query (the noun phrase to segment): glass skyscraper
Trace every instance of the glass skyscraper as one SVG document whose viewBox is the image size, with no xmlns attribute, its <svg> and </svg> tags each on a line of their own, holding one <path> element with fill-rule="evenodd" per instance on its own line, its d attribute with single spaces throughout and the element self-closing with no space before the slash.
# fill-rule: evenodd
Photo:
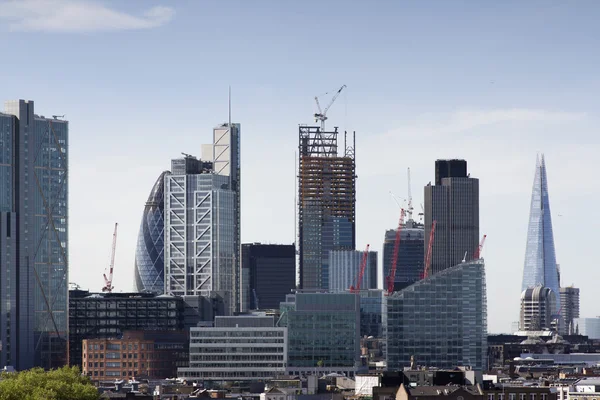
<svg viewBox="0 0 600 400">
<path fill-rule="evenodd" d="M 544 154 L 536 162 L 536 169 L 532 192 L 525 258 L 522 285 L 522 291 L 531 287 L 542 286 L 551 289 L 556 296 L 556 310 L 561 309 L 559 274 L 556 259 L 549 199 L 547 178 Z"/>
<path fill-rule="evenodd" d="M 139 232 L 135 258 L 135 268 L 134 268 L 136 291 L 141 292 L 149 292 L 160 294 L 164 292 L 164 179 L 168 171 L 165 171 L 159 176 L 152 189 L 145 205 Z"/>
<path fill-rule="evenodd" d="M 399 290 L 421 279 L 424 267 L 424 226 L 412 220 L 408 220 L 401 230 L 401 235 L 397 259 L 397 269 L 395 277 L 395 289 Z M 393 259 L 393 251 L 395 243 L 396 229 L 386 230 L 383 248 L 383 277 L 382 284 L 385 284 L 385 277 L 389 276 Z"/>
<path fill-rule="evenodd" d="M 415 357 L 417 365 L 425 367 L 452 368 L 459 366 L 470 366 L 477 371 L 486 368 L 487 342 L 487 317 L 485 272 L 483 259 L 456 265 L 438 272 L 433 275 L 387 297 L 386 332 L 387 366 L 389 370 L 400 370 L 411 365 L 411 356 Z"/>
<path fill-rule="evenodd" d="M 55 117 L 47 118 L 34 114 L 34 101 L 17 100 L 5 102 L 5 114 L 0 114 L 0 323 L 0 364 L 25 369 L 35 366 L 47 368 L 59 367 L 67 363 L 67 342 L 68 211 L 68 122 Z"/>
<path fill-rule="evenodd" d="M 329 252 L 329 290 L 332 292 L 345 292 L 349 290 L 351 286 L 356 287 L 360 268 L 364 253 L 363 251 L 347 250 L 334 250 Z M 361 285 L 361 289 L 377 289 L 377 252 L 373 251 L 369 251 L 367 257 L 367 261 Z"/>
</svg>

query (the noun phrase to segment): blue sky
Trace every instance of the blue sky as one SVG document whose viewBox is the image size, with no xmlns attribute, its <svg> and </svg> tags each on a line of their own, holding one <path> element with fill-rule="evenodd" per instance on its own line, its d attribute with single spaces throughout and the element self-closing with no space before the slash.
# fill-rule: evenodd
<svg viewBox="0 0 600 400">
<path fill-rule="evenodd" d="M 155 179 L 180 152 L 200 154 L 200 144 L 210 142 L 212 127 L 227 119 L 227 87 L 233 86 L 233 119 L 242 124 L 242 241 L 293 242 L 294 161 L 298 123 L 310 123 L 315 109 L 313 97 L 348 85 L 330 111 L 328 125 L 357 131 L 358 213 L 358 248 L 368 244 L 380 252 L 385 230 L 395 226 L 399 212 L 388 192 L 406 196 L 406 167 L 411 167 L 415 204 L 422 202 L 423 186 L 433 178 L 435 158 L 460 157 L 468 159 L 471 175 L 481 179 L 481 233 L 489 235 L 484 249 L 488 278 L 489 331 L 507 331 L 517 316 L 531 188 L 537 152 L 545 152 L 558 260 L 562 268 L 563 283 L 582 287 L 582 317 L 600 315 L 593 293 L 600 274 L 592 261 L 599 224 L 596 159 L 599 152 L 598 127 L 599 4 L 595 2 L 399 1 L 170 1 L 0 0 L 1 100 L 22 98 L 35 100 L 37 114 L 65 114 L 70 124 L 70 280 L 93 290 L 100 290 L 104 268 L 108 266 L 113 222 L 120 222 L 115 283 L 117 290 L 132 289 L 134 252 L 143 204 Z"/>
</svg>

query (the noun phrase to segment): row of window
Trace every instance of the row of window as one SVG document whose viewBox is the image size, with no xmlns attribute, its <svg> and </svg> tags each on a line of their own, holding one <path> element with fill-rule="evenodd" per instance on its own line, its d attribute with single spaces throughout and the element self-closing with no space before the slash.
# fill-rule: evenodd
<svg viewBox="0 0 600 400">
<path fill-rule="evenodd" d="M 530 393 L 528 399 L 526 393 L 518 393 L 518 399 L 521 400 L 547 400 L 548 393 L 539 393 L 540 398 L 537 393 Z M 500 393 L 496 394 L 492 393 L 488 393 L 487 400 L 506 400 L 505 393 Z M 508 400 L 517 400 L 517 393 L 508 393 Z M 577 400 L 576 398 L 571 400 Z M 595 400 L 597 399 L 592 399 Z"/>
</svg>

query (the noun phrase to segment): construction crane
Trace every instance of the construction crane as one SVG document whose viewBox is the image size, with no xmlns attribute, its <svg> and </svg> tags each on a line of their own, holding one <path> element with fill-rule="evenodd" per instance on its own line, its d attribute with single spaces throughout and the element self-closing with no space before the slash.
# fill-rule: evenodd
<svg viewBox="0 0 600 400">
<path fill-rule="evenodd" d="M 410 166 L 407 171 L 408 183 L 408 211 L 407 209 L 408 220 L 412 220 L 413 218 L 413 209 L 414 211 L 412 200 L 411 181 L 411 177 Z"/>
<path fill-rule="evenodd" d="M 315 119 L 315 123 L 320 121 L 321 125 L 321 132 L 325 131 L 325 121 L 327 120 L 327 116 L 326 115 L 329 109 L 335 101 L 343 89 L 347 87 L 344 84 L 335 94 L 328 105 L 324 110 L 322 110 L 318 99 L 318 96 L 315 96 L 315 99 L 317 106 L 319 112 L 314 114 Z"/>
<path fill-rule="evenodd" d="M 483 247 L 486 239 L 487 235 L 484 234 L 479 245 L 475 252 L 473 258 L 475 259 L 473 260 L 478 260 L 480 258 Z"/>
<path fill-rule="evenodd" d="M 364 276 L 365 271 L 368 258 L 370 244 L 367 244 L 365 251 L 364 251 L 360 266 L 358 275 L 357 280 L 356 286 L 355 288 L 353 284 L 350 288 L 351 293 L 355 293 L 359 292 L 361 288 L 361 284 Z"/>
<path fill-rule="evenodd" d="M 117 232 L 118 223 L 115 223 L 114 231 L 113 236 L 112 249 L 110 265 L 109 270 L 109 275 L 103 274 L 104 279 L 105 283 L 104 287 L 102 289 L 103 292 L 111 293 L 114 287 L 112 286 L 114 266 L 116 246 Z"/>
<path fill-rule="evenodd" d="M 401 235 L 401 230 L 404 223 L 405 214 L 405 210 L 401 208 L 401 212 L 398 227 L 396 233 L 393 252 L 392 259 L 392 263 L 389 275 L 386 277 L 387 291 L 388 296 L 393 293 L 394 289 L 395 278 L 397 265 L 397 261 L 399 250 L 400 241 Z"/>
<path fill-rule="evenodd" d="M 423 274 L 423 278 L 427 278 L 429 276 L 431 267 L 431 263 L 432 249 L 434 238 L 435 230 L 437 222 L 435 219 L 432 223 L 429 239 L 427 251 L 425 258 L 424 269 Z"/>
</svg>

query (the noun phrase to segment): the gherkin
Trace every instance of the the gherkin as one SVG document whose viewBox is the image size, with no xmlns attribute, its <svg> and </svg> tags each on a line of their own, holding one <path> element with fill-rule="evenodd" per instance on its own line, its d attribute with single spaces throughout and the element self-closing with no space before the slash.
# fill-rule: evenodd
<svg viewBox="0 0 600 400">
<path fill-rule="evenodd" d="M 537 159 L 531 201 L 530 212 L 522 286 L 522 290 L 537 286 L 547 287 L 553 291 L 556 297 L 556 308 L 560 310 L 559 275 L 556 259 L 549 199 L 546 169 L 544 155 Z"/>
<path fill-rule="evenodd" d="M 161 294 L 164 292 L 164 175 L 170 172 L 166 171 L 159 176 L 152 189 L 145 205 L 139 232 L 135 258 L 135 280 L 136 290 L 140 292 L 150 292 Z"/>
</svg>

